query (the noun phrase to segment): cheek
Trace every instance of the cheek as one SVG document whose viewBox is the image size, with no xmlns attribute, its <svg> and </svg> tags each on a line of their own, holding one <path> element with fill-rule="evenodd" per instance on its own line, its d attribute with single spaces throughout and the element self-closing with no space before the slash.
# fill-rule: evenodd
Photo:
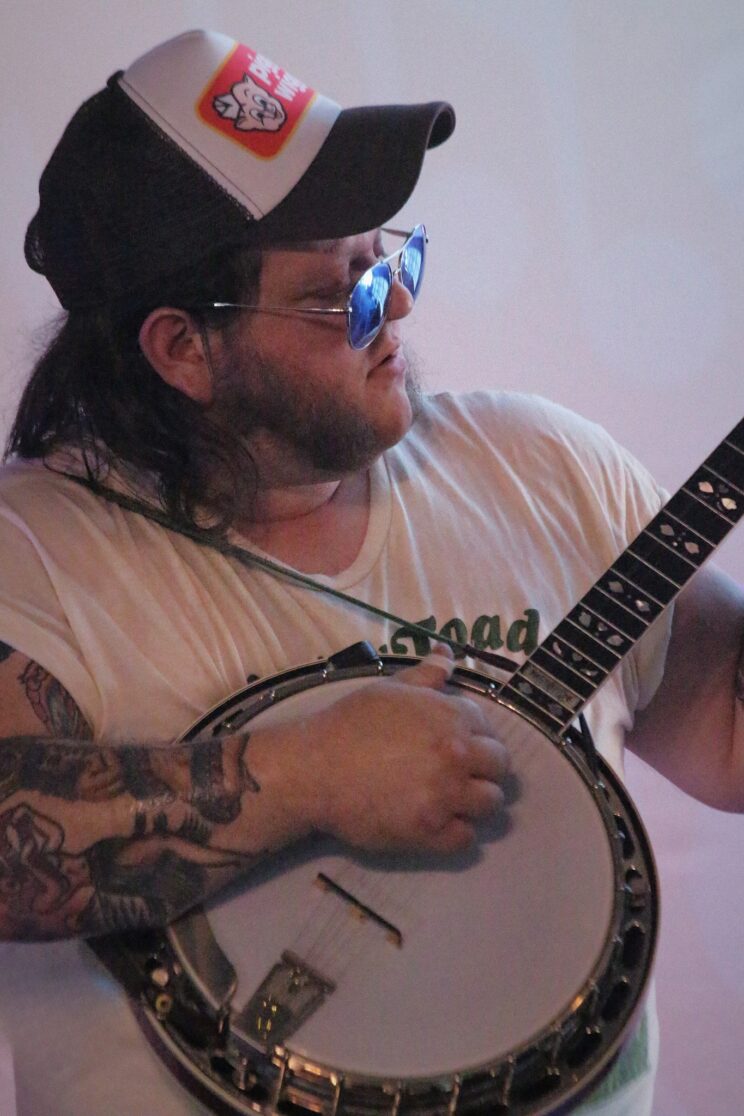
<svg viewBox="0 0 744 1116">
<path fill-rule="evenodd" d="M 293 323 L 290 330 L 277 319 L 271 329 L 254 333 L 255 350 L 265 362 L 269 363 L 289 380 L 296 380 L 301 390 L 313 386 L 353 391 L 354 387 L 364 383 L 368 369 L 368 356 L 351 348 L 346 339 L 345 330 L 342 334 L 335 325 L 328 325 L 324 322 Z"/>
</svg>

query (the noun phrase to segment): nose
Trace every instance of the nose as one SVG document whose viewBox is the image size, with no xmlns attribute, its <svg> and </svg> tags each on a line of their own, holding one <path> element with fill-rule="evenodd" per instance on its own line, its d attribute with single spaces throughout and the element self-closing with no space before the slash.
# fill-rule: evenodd
<svg viewBox="0 0 744 1116">
<path fill-rule="evenodd" d="M 412 310 L 414 303 L 414 299 L 408 290 L 401 281 L 399 275 L 395 274 L 391 290 L 387 317 L 394 320 L 406 317 Z"/>
</svg>

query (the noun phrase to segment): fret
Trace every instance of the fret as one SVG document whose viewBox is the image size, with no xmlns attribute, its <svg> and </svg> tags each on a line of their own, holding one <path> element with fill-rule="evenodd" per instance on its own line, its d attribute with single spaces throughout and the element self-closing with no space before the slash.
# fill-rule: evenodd
<svg viewBox="0 0 744 1116">
<path fill-rule="evenodd" d="M 549 650 L 547 642 L 536 649 L 530 659 L 553 677 L 562 682 L 586 701 L 594 693 L 595 685 L 571 667 L 570 662 L 565 662 L 573 650 L 564 645 L 559 656 Z"/>
<path fill-rule="evenodd" d="M 744 420 L 741 420 L 733 430 L 729 434 L 725 440 L 727 442 L 739 449 L 744 453 Z"/>
<path fill-rule="evenodd" d="M 725 520 L 732 526 L 736 524 L 744 511 L 744 501 L 738 493 L 713 473 L 702 466 L 690 479 L 684 487 L 684 491 L 689 493 Z"/>
<path fill-rule="evenodd" d="M 582 697 L 572 689 L 558 681 L 555 676 L 544 670 L 533 659 L 529 659 L 519 671 L 519 677 L 529 685 L 535 686 L 547 697 L 560 704 L 567 713 L 573 712 L 583 704 Z M 521 689 L 522 681 L 517 683 L 517 688 Z"/>
<path fill-rule="evenodd" d="M 596 583 L 596 588 L 624 607 L 647 623 L 652 622 L 663 610 L 663 604 L 655 600 L 647 594 L 640 592 L 638 588 L 615 572 L 615 566 Z"/>
<path fill-rule="evenodd" d="M 632 646 L 632 641 L 601 617 L 592 612 L 587 606 L 585 597 L 568 615 L 566 619 L 568 627 L 564 637 L 570 642 L 576 642 L 581 650 L 591 658 L 599 657 L 598 661 L 612 669 L 616 661 Z"/>
<path fill-rule="evenodd" d="M 690 527 L 678 520 L 664 509 L 646 528 L 646 532 L 667 548 L 671 549 L 697 570 L 712 552 L 714 547 Z"/>
<path fill-rule="evenodd" d="M 640 557 L 626 550 L 615 563 L 612 568 L 635 586 L 648 593 L 662 605 L 669 604 L 680 587 L 671 577 L 659 571 L 653 566 Z"/>
<path fill-rule="evenodd" d="M 542 731 L 557 741 L 568 726 L 561 723 L 552 718 L 548 714 L 534 706 L 517 691 L 508 691 L 506 687 L 500 694 L 500 701 L 520 714 Z"/>
<path fill-rule="evenodd" d="M 585 655 L 572 645 L 554 634 L 550 634 L 546 642 L 546 646 L 552 654 L 561 661 L 569 664 L 573 672 L 580 673 L 592 687 L 592 691 L 604 681 L 611 668 L 604 668 Z M 617 664 L 618 659 L 614 661 L 613 666 Z"/>
<path fill-rule="evenodd" d="M 670 500 L 665 507 L 665 511 L 673 515 L 691 528 L 700 535 L 712 546 L 718 545 L 726 536 L 730 529 L 729 524 L 723 520 L 683 488 L 678 491 Z"/>
<path fill-rule="evenodd" d="M 646 531 L 641 533 L 631 544 L 629 548 L 630 553 L 657 569 L 662 570 L 665 576 L 679 588 L 683 586 L 696 570 L 687 557 L 683 558 L 663 544 L 655 540 L 653 536 Z"/>
<path fill-rule="evenodd" d="M 712 471 L 724 481 L 735 487 L 740 495 L 744 495 L 744 452 L 738 450 L 724 441 L 704 462 L 704 467 Z"/>
<path fill-rule="evenodd" d="M 574 718 L 575 713 L 567 710 L 547 697 L 525 680 L 520 681 L 516 675 L 500 691 L 500 699 L 524 714 L 530 720 L 554 735 L 558 735 L 565 730 Z"/>
<path fill-rule="evenodd" d="M 724 497 L 721 501 L 721 508 L 715 507 L 720 513 L 726 515 L 726 508 L 734 507 L 737 502 L 741 502 L 742 494 L 738 488 L 723 476 L 706 461 L 702 467 L 712 485 L 718 482 L 719 493 Z M 725 499 L 728 495 L 733 499 Z"/>
<path fill-rule="evenodd" d="M 607 595 L 603 593 L 595 586 L 582 599 L 589 609 L 621 632 L 627 635 L 635 642 L 646 630 L 649 622 L 644 620 L 613 600 Z"/>
</svg>

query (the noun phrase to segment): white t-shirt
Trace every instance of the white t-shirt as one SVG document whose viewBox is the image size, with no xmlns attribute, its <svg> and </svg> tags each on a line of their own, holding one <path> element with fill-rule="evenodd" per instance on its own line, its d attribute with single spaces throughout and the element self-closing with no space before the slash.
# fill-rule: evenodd
<svg viewBox="0 0 744 1116">
<path fill-rule="evenodd" d="M 363 638 L 384 653 L 425 654 L 426 644 L 400 626 L 224 556 L 105 501 L 38 463 L 18 462 L 0 473 L 0 638 L 46 668 L 69 691 L 101 741 L 174 740 L 207 710 L 254 676 L 260 677 L 327 656 Z M 371 469 L 371 518 L 356 561 L 339 575 L 316 580 L 456 638 L 471 640 L 520 661 L 542 640 L 657 512 L 662 497 L 649 475 L 599 428 L 544 400 L 504 394 L 479 393 L 431 398 L 413 431 Z M 175 1084 L 141 1037 L 122 996 L 80 943 L 0 946 L 0 1020 L 14 1047 L 19 1116 L 73 1116 L 196 1113 L 205 1111 Z M 648 702 L 660 680 L 668 634 L 668 613 L 623 662 L 586 710 L 597 745 L 616 770 L 622 773 L 622 741 L 637 708 Z M 653 1076 L 655 1022 L 648 1014 L 623 1071 L 632 1081 L 613 1096 L 613 1114 L 650 1112 L 649 1089 Z"/>
</svg>

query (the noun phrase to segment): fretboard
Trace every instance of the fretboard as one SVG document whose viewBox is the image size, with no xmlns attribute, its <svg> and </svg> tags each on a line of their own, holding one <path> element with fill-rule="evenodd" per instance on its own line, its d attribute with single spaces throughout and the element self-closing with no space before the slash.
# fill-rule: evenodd
<svg viewBox="0 0 744 1116">
<path fill-rule="evenodd" d="M 743 419 L 711 454 L 638 536 L 503 686 L 499 697 L 553 738 L 560 738 L 570 727 L 587 702 L 744 515 L 744 423 Z"/>
</svg>

